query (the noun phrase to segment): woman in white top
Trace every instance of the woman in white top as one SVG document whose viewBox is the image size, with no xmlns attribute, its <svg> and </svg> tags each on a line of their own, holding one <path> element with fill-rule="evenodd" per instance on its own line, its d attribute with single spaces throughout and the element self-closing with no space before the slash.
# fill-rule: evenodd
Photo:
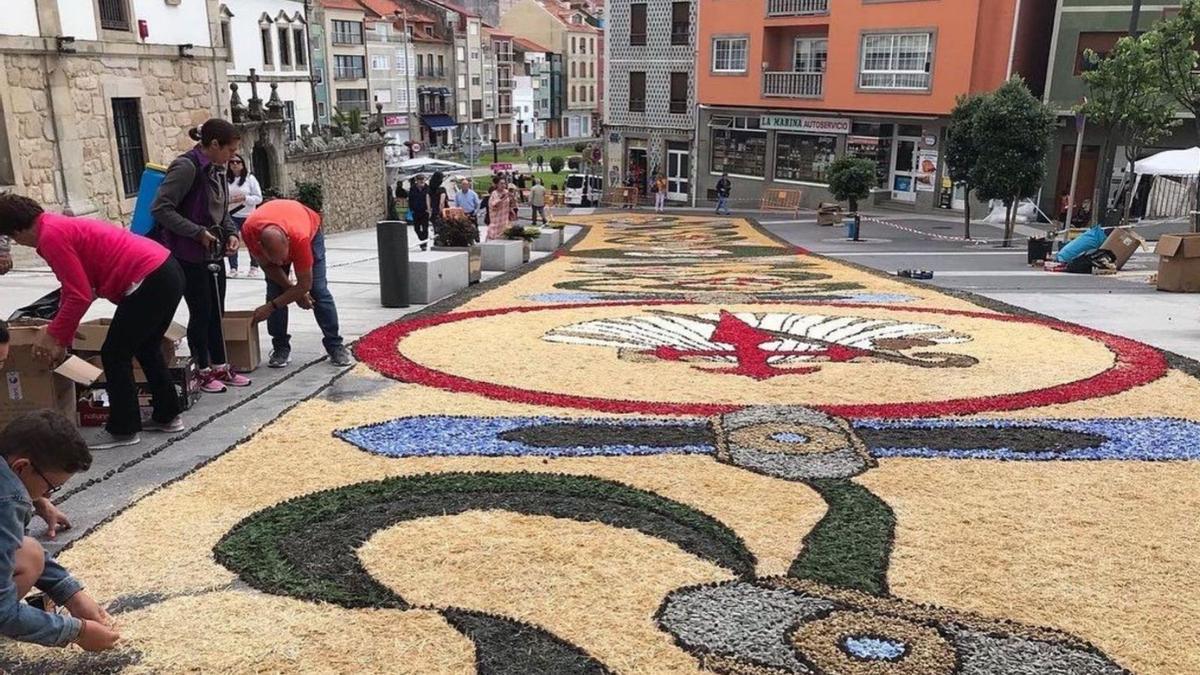
<svg viewBox="0 0 1200 675">
<path fill-rule="evenodd" d="M 258 181 L 249 171 L 242 156 L 236 155 L 229 161 L 228 169 L 230 216 L 239 233 L 245 221 L 263 201 L 263 195 Z M 239 253 L 235 252 L 227 257 L 229 266 L 229 276 L 234 277 L 238 276 Z M 249 276 L 256 276 L 258 269 L 258 262 L 251 255 Z"/>
</svg>

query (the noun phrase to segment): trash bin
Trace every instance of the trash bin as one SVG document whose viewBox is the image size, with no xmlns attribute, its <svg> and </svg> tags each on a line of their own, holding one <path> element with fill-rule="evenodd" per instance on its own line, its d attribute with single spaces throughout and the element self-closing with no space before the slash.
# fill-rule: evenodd
<svg viewBox="0 0 1200 675">
<path fill-rule="evenodd" d="M 379 261 L 381 306 L 391 308 L 409 307 L 408 268 L 407 222 L 396 220 L 384 220 L 377 223 L 377 245 Z"/>
</svg>

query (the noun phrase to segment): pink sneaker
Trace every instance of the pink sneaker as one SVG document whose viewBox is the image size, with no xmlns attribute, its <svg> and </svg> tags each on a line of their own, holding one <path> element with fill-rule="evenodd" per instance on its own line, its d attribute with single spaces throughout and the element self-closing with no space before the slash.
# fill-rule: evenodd
<svg viewBox="0 0 1200 675">
<path fill-rule="evenodd" d="M 212 370 L 213 375 L 217 380 L 226 385 L 232 387 L 248 387 L 252 383 L 250 379 L 232 370 L 231 366 L 227 365 L 214 366 Z"/>
<path fill-rule="evenodd" d="M 220 380 L 212 369 L 204 369 L 199 372 L 198 377 L 198 388 L 205 393 L 224 393 L 227 389 L 224 383 Z"/>
</svg>

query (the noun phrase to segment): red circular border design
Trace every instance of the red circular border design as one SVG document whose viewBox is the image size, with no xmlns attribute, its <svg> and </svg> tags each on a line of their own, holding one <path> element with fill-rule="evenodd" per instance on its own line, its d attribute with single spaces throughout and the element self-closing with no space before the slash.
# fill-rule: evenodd
<svg viewBox="0 0 1200 675">
<path fill-rule="evenodd" d="M 1020 393 L 922 402 L 847 404 L 812 406 L 829 414 L 846 418 L 915 418 L 965 415 L 1040 407 L 1114 395 L 1153 381 L 1165 375 L 1170 366 L 1158 349 L 1120 336 L 1054 320 L 1006 314 L 921 307 L 898 307 L 883 304 L 799 302 L 754 302 L 758 305 L 830 306 L 958 316 L 1035 325 L 1100 342 L 1116 356 L 1114 365 L 1088 378 Z M 640 306 L 697 304 L 677 301 L 628 301 L 511 307 L 444 314 L 399 321 L 372 331 L 357 343 L 355 355 L 381 374 L 395 379 L 452 391 L 469 393 L 512 402 L 620 413 L 711 416 L 741 409 L 747 406 L 729 404 L 660 402 L 611 399 L 537 391 L 466 378 L 426 367 L 399 353 L 396 346 L 404 337 L 423 329 L 448 323 L 503 314 L 616 306 Z"/>
</svg>

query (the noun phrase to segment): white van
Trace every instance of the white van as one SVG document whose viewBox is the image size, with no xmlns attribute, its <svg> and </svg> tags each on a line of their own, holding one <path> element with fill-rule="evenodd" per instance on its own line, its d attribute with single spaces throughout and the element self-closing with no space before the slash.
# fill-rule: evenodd
<svg viewBox="0 0 1200 675">
<path fill-rule="evenodd" d="M 600 203 L 603 195 L 603 182 L 601 177 L 596 175 L 586 176 L 582 174 L 572 174 L 567 177 L 564 187 L 565 191 L 565 204 L 569 206 L 589 207 Z"/>
</svg>

